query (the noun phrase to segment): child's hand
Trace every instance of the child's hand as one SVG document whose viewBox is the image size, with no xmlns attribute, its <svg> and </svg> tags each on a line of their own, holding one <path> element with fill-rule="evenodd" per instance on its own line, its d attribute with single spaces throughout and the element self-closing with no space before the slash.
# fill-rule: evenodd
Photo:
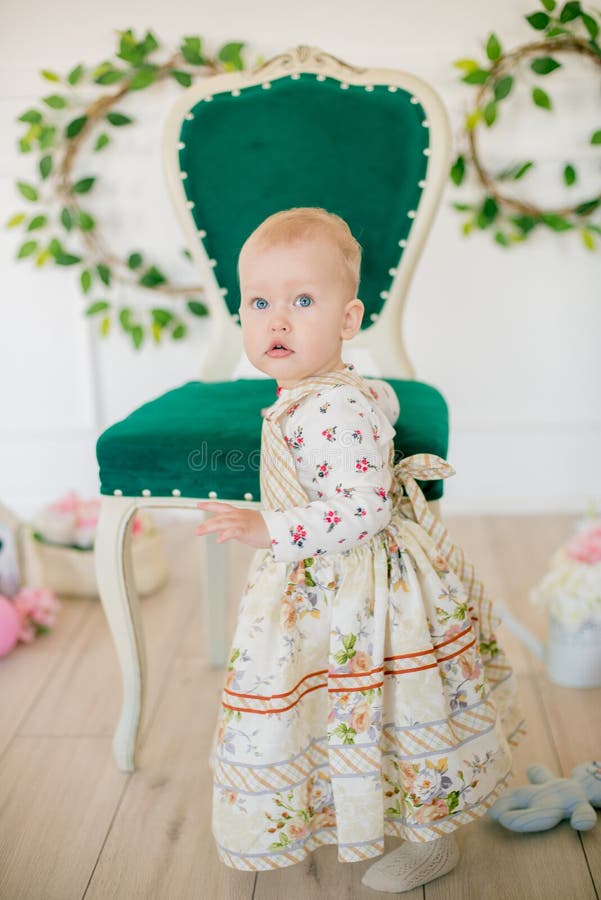
<svg viewBox="0 0 601 900">
<path fill-rule="evenodd" d="M 236 507 L 224 502 L 212 501 L 198 502 L 196 507 L 217 513 L 213 517 L 202 523 L 195 530 L 196 535 L 202 535 L 215 531 L 219 532 L 217 542 L 222 543 L 232 538 L 255 548 L 271 548 L 271 539 L 264 519 L 260 512 L 250 509 Z"/>
</svg>

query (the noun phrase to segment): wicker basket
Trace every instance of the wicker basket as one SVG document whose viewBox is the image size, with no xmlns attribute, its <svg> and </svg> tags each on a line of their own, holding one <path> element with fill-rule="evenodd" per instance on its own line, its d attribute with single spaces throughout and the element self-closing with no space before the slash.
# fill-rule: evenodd
<svg viewBox="0 0 601 900">
<path fill-rule="evenodd" d="M 42 541 L 33 537 L 33 529 L 24 525 L 22 529 L 23 568 L 23 582 L 29 587 L 48 587 L 58 595 L 99 597 L 96 579 L 94 553 L 93 548 L 80 549 Z M 139 595 L 148 595 L 161 588 L 167 582 L 168 572 L 162 536 L 159 530 L 146 534 L 138 534 L 130 540 L 135 585 Z"/>
</svg>

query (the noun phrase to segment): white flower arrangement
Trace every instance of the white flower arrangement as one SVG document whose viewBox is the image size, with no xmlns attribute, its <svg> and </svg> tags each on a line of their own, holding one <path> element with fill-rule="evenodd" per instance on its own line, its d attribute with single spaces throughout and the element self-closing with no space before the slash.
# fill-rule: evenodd
<svg viewBox="0 0 601 900">
<path fill-rule="evenodd" d="M 601 622 L 601 516 L 589 516 L 581 524 L 576 534 L 554 554 L 551 560 L 551 569 L 530 592 L 529 598 L 531 603 L 540 607 L 545 607 L 553 617 L 568 630 L 575 631 L 588 624 L 598 626 Z"/>
</svg>

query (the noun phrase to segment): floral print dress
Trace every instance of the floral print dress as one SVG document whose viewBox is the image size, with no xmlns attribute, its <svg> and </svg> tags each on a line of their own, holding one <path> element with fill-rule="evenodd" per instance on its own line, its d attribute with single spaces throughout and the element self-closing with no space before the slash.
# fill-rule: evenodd
<svg viewBox="0 0 601 900">
<path fill-rule="evenodd" d="M 214 785 L 212 827 L 220 858 L 231 868 L 265 871 L 299 862 L 320 845 L 336 843 L 340 861 L 362 860 L 384 852 L 384 833 L 417 842 L 431 841 L 482 815 L 512 777 L 511 749 L 525 733 L 513 672 L 497 640 L 480 641 L 469 614 L 466 588 L 439 553 L 429 534 L 391 502 L 390 446 L 399 412 L 397 397 L 388 383 L 369 378 L 371 400 L 353 386 L 341 384 L 318 391 L 288 409 L 281 422 L 299 480 L 311 502 L 301 507 L 263 511 L 273 548 L 255 552 L 241 601 L 211 755 Z"/>
</svg>

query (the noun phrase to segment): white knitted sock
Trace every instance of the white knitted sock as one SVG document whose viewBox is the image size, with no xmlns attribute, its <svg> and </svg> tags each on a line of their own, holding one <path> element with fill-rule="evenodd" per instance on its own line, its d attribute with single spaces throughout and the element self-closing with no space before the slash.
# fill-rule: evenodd
<svg viewBox="0 0 601 900">
<path fill-rule="evenodd" d="M 456 866 L 459 859 L 459 848 L 453 835 L 443 835 L 442 837 L 430 842 L 416 843 L 406 841 L 399 847 L 384 856 L 370 867 L 363 876 L 362 883 L 373 890 L 400 893 L 427 883 L 447 873 Z"/>
</svg>

